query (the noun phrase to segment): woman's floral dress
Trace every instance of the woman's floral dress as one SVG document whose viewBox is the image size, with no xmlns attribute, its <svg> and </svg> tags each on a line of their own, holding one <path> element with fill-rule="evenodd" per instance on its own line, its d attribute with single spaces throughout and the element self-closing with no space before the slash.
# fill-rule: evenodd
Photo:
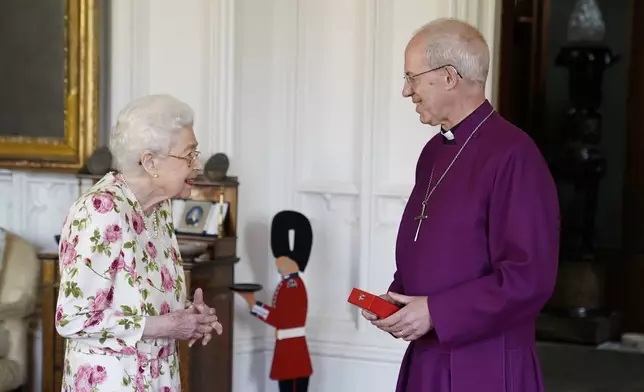
<svg viewBox="0 0 644 392">
<path fill-rule="evenodd" d="M 163 339 L 147 340 L 142 338 L 146 317 L 164 314 L 184 308 L 186 298 L 183 268 L 172 223 L 169 200 L 160 205 L 158 235 L 154 239 L 145 229 L 143 212 L 134 195 L 118 176 L 109 173 L 76 201 L 69 211 L 64 223 L 59 246 L 60 264 L 60 284 L 56 315 L 56 327 L 59 334 L 66 338 L 66 347 L 62 390 L 78 392 L 115 391 L 180 391 L 179 358 L 175 341 Z"/>
</svg>

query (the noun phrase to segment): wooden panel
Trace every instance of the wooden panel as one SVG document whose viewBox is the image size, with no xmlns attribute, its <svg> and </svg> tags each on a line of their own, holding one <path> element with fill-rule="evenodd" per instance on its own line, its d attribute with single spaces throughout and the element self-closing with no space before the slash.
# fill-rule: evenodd
<svg viewBox="0 0 644 392">
<path fill-rule="evenodd" d="M 60 381 L 56 383 L 56 365 L 58 361 L 56 348 L 60 339 L 53 338 L 58 336 L 55 327 L 54 321 L 58 287 L 57 284 L 58 280 L 57 255 L 43 255 L 42 282 L 40 309 L 42 319 L 43 349 L 42 353 L 43 363 L 42 372 L 43 382 L 42 384 L 43 392 L 49 392 L 60 391 Z M 48 339 L 44 337 L 53 337 Z"/>
<path fill-rule="evenodd" d="M 223 385 L 231 385 L 232 379 L 232 362 L 229 357 L 232 352 L 232 343 L 233 297 L 227 286 L 233 283 L 233 264 L 223 265 L 214 268 L 209 264 L 202 265 L 196 264 L 191 272 L 193 289 L 200 287 L 204 292 L 204 300 L 216 309 L 218 317 L 224 327 L 224 333 L 220 336 L 214 336 L 212 341 L 205 347 L 198 344 L 191 348 L 190 357 L 191 363 L 200 365 L 190 367 L 190 374 L 191 382 L 196 386 L 200 386 L 194 390 L 210 390 L 213 381 L 217 380 Z M 224 322 L 224 320 L 232 320 L 229 322 Z"/>
<path fill-rule="evenodd" d="M 179 342 L 180 369 L 180 373 L 182 388 L 185 388 L 185 390 L 190 391 L 190 378 L 189 374 L 190 362 L 190 347 L 188 347 L 188 342 Z M 192 275 L 190 270 L 185 270 L 185 276 L 186 292 L 191 294 L 193 285 L 192 284 Z"/>
</svg>

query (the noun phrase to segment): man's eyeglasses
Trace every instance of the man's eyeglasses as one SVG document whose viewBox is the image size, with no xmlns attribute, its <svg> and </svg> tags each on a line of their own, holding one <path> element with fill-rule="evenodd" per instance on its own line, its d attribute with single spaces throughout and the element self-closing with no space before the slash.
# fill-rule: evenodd
<svg viewBox="0 0 644 392">
<path fill-rule="evenodd" d="M 447 64 L 440 66 L 414 75 L 407 73 L 404 76 L 405 81 L 410 85 L 412 84 L 413 80 L 417 77 L 427 73 L 441 69 L 448 67 L 452 67 L 456 73 L 461 79 L 463 77 L 460 73 L 453 65 L 449 64 Z"/>
</svg>

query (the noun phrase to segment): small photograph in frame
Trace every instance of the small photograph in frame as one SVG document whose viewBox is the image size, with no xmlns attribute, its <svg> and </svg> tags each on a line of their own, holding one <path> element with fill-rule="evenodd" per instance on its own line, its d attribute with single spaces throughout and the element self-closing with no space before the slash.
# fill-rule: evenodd
<svg viewBox="0 0 644 392">
<path fill-rule="evenodd" d="M 205 231 L 208 218 L 210 211 L 213 206 L 213 203 L 204 201 L 196 201 L 186 200 L 181 212 L 180 219 L 176 227 L 176 231 L 180 233 L 202 234 Z"/>
</svg>

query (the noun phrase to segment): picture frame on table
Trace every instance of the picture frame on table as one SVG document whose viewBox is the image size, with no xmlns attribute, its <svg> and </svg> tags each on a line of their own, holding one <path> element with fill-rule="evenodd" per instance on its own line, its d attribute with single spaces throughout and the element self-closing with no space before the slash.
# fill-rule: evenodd
<svg viewBox="0 0 644 392">
<path fill-rule="evenodd" d="M 200 235 L 198 236 L 219 237 L 222 224 L 226 220 L 229 207 L 229 203 L 225 202 L 221 204 L 217 202 L 176 199 L 172 201 L 173 222 L 176 234 Z"/>
</svg>

